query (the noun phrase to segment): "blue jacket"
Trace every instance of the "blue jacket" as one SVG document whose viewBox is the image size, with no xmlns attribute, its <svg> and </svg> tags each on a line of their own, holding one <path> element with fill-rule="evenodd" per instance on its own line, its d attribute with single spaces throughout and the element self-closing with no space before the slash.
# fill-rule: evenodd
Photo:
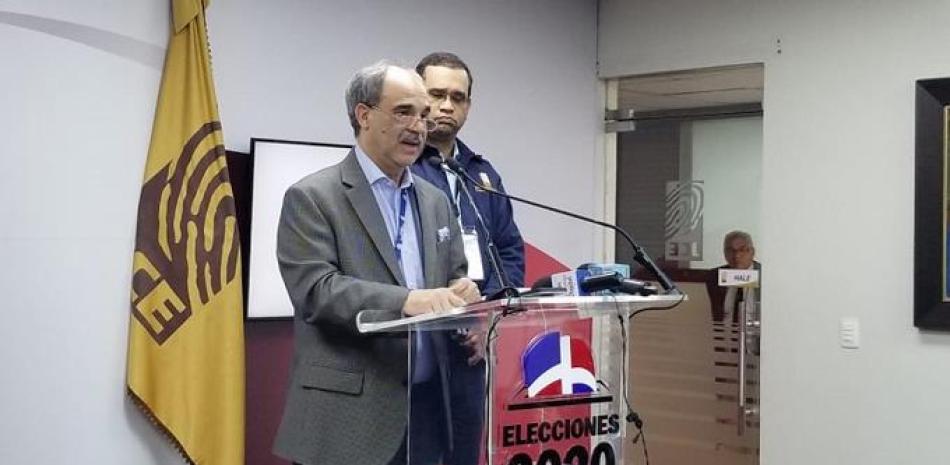
<svg viewBox="0 0 950 465">
<path fill-rule="evenodd" d="M 520 287 L 524 286 L 524 244 L 520 233 L 513 219 L 511 201 L 503 197 L 475 189 L 470 182 L 466 181 L 466 185 L 471 193 L 498 249 L 502 260 L 501 266 L 513 286 Z M 477 224 L 474 213 L 464 194 L 460 192 L 459 203 L 463 228 L 474 228 L 479 234 L 479 241 L 485 280 L 478 284 L 483 293 L 488 294 L 501 288 L 501 282 L 492 269 L 486 238 Z M 483 173 L 490 179 L 491 185 L 500 191 L 504 191 L 500 175 L 484 157 L 471 151 L 464 143 L 457 139 L 458 151 L 458 160 L 472 178 L 480 180 Z M 427 157 L 438 154 L 438 150 L 428 145 L 411 169 L 414 175 L 420 176 L 443 191 L 452 202 L 451 191 L 445 175 L 441 169 L 426 162 Z"/>
</svg>

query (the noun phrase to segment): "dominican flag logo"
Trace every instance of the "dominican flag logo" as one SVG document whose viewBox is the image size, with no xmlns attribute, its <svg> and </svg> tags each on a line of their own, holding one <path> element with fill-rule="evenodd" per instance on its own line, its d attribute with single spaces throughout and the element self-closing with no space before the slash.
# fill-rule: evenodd
<svg viewBox="0 0 950 465">
<path fill-rule="evenodd" d="M 597 392 L 597 381 L 594 374 L 594 365 L 589 346 L 583 340 L 562 334 L 557 330 L 538 335 L 526 348 L 522 357 L 524 384 L 529 399 L 541 397 L 558 396 L 567 396 Z"/>
</svg>

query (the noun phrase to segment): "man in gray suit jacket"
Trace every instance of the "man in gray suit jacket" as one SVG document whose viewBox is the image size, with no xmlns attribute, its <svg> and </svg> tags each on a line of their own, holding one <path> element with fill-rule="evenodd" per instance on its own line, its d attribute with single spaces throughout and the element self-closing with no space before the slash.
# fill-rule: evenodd
<svg viewBox="0 0 950 465">
<path fill-rule="evenodd" d="M 276 454 L 305 465 L 397 464 L 406 462 L 408 434 L 413 464 L 434 464 L 440 459 L 437 442 L 452 440 L 445 421 L 449 408 L 444 388 L 436 387 L 431 396 L 412 397 L 412 431 L 407 430 L 408 386 L 421 392 L 428 386 L 446 386 L 443 335 L 360 335 L 355 324 L 356 313 L 365 309 L 389 310 L 392 318 L 447 310 L 479 299 L 477 286 L 468 278 L 459 228 L 446 197 L 428 182 L 413 178 L 408 169 L 424 147 L 426 135 L 433 124 L 428 118 L 428 98 L 422 80 L 412 71 L 381 63 L 363 69 L 351 80 L 346 97 L 349 116 L 356 135 L 356 147 L 341 163 L 304 178 L 287 190 L 279 223 L 277 253 L 282 276 L 294 306 L 294 354 L 286 404 L 274 448 Z M 410 353 L 413 360 L 413 374 L 408 369 Z M 437 412 L 427 418 L 418 412 Z"/>
</svg>

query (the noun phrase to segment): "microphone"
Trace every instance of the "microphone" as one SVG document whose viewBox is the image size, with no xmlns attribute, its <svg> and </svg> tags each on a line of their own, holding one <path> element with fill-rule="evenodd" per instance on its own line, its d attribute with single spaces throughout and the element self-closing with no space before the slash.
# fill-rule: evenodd
<svg viewBox="0 0 950 465">
<path fill-rule="evenodd" d="M 587 276 L 580 284 L 580 289 L 584 292 L 589 294 L 594 292 L 606 290 L 619 292 L 634 295 L 648 296 L 657 294 L 657 288 L 642 281 L 631 279 L 625 279 L 620 273 L 609 273 L 601 275 Z"/>
<path fill-rule="evenodd" d="M 532 291 L 544 289 L 550 289 L 554 288 L 559 289 L 565 289 L 560 287 L 554 287 L 553 280 L 555 275 L 560 275 L 564 272 L 543 275 L 534 282 L 531 287 Z M 566 272 L 586 270 L 593 264 L 591 263 L 585 263 L 578 266 L 573 270 L 567 271 Z M 576 292 L 577 288 L 572 290 Z"/>
<path fill-rule="evenodd" d="M 539 208 L 614 230 L 618 233 L 630 244 L 634 251 L 634 260 L 649 271 L 652 275 L 656 277 L 663 289 L 669 294 L 680 294 L 681 292 L 663 271 L 659 269 L 643 248 L 633 240 L 629 233 L 618 226 L 557 208 L 508 194 L 500 191 L 491 186 L 484 185 L 469 176 L 457 161 L 451 158 L 444 161 L 448 168 L 469 181 L 478 188 L 492 194 Z"/>
<path fill-rule="evenodd" d="M 552 279 L 552 275 L 548 274 L 539 278 L 532 284 L 531 289 L 534 290 L 538 289 L 551 288 L 553 285 Z"/>
<path fill-rule="evenodd" d="M 451 170 L 457 174 L 461 173 L 465 173 L 465 169 L 454 157 L 450 157 L 445 159 L 438 157 L 439 162 L 444 164 Z M 430 161 L 437 157 L 434 155 L 430 157 Z M 467 173 L 466 174 L 465 178 L 468 178 Z M 479 183 L 474 183 L 477 185 Z"/>
<path fill-rule="evenodd" d="M 477 223 L 485 237 L 488 250 L 489 261 L 495 274 L 498 276 L 502 288 L 496 293 L 488 298 L 488 300 L 494 300 L 500 297 L 516 297 L 518 293 L 517 289 L 512 286 L 508 278 L 500 264 L 501 260 L 500 253 L 492 238 L 491 234 L 473 198 L 464 181 L 457 184 L 461 187 L 467 201 L 473 210 Z M 452 173 L 465 179 L 470 179 L 462 166 L 452 157 L 445 159 L 438 155 L 430 155 L 426 160 L 428 163 L 441 169 Z"/>
</svg>

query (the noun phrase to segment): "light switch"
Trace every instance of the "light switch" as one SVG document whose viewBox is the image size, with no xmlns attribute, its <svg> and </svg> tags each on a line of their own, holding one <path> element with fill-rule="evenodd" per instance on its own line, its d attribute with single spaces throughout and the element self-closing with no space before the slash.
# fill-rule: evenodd
<svg viewBox="0 0 950 465">
<path fill-rule="evenodd" d="M 859 321 L 857 318 L 849 317 L 847 318 L 841 318 L 839 332 L 840 344 L 842 348 L 849 349 L 858 349 L 860 345 L 860 338 Z"/>
</svg>

